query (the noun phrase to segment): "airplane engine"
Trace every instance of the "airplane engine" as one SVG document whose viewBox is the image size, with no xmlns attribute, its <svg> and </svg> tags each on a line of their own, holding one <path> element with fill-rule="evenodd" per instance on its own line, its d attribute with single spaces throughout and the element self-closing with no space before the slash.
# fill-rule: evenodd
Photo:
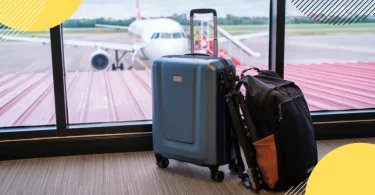
<svg viewBox="0 0 375 195">
<path fill-rule="evenodd" d="M 93 52 L 90 57 L 90 61 L 91 67 L 94 71 L 100 71 L 107 70 L 109 66 L 109 55 L 106 51 L 100 50 L 96 50 L 98 51 Z"/>
</svg>

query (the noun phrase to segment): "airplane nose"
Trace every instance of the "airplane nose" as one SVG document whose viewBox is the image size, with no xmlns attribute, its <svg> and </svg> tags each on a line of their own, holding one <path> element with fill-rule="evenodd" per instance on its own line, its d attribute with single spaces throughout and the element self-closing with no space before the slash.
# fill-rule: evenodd
<svg viewBox="0 0 375 195">
<path fill-rule="evenodd" d="M 187 53 L 190 51 L 187 51 L 187 46 L 185 44 L 181 43 L 180 44 L 172 45 L 174 46 L 170 47 L 169 52 L 170 53 L 173 55 L 182 55 Z"/>
<path fill-rule="evenodd" d="M 190 53 L 189 49 L 189 45 L 188 42 L 181 42 L 177 48 L 175 49 L 179 51 L 179 53 L 184 54 Z"/>
<path fill-rule="evenodd" d="M 177 54 L 182 55 L 187 53 L 189 52 L 185 50 L 185 46 L 183 45 L 180 46 L 176 47 L 175 46 L 174 50 L 176 53 Z"/>
<path fill-rule="evenodd" d="M 191 52 L 189 50 L 189 45 L 187 42 L 172 40 L 174 41 L 169 42 L 169 45 L 166 45 L 165 44 L 163 49 L 159 48 L 163 46 L 158 45 L 158 49 L 155 50 L 159 50 L 159 56 L 172 55 L 183 55 Z"/>
</svg>

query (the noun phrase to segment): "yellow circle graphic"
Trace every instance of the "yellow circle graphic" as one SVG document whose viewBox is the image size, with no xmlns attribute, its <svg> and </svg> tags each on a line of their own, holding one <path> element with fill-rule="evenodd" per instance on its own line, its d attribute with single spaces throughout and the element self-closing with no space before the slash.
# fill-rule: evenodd
<svg viewBox="0 0 375 195">
<path fill-rule="evenodd" d="M 1 0 L 0 13 L 0 23 L 8 27 L 12 28 L 16 30 L 28 32 L 46 30 L 60 24 L 66 20 L 71 17 L 81 4 L 83 0 Z"/>
<path fill-rule="evenodd" d="M 350 195 L 356 194 L 361 195 L 371 195 L 375 194 L 375 187 L 374 183 L 375 171 L 375 144 L 359 143 L 355 143 L 353 144 L 349 144 L 338 148 L 332 151 L 322 158 L 312 172 L 306 186 L 306 195 Z"/>
</svg>

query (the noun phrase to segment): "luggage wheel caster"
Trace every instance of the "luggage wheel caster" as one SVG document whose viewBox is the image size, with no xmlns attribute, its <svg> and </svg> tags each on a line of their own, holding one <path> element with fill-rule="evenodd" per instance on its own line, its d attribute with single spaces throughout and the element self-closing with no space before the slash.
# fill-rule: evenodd
<svg viewBox="0 0 375 195">
<path fill-rule="evenodd" d="M 166 158 L 161 158 L 161 159 L 157 161 L 157 165 L 162 168 L 167 168 L 169 164 L 169 160 Z"/>
<path fill-rule="evenodd" d="M 224 172 L 220 171 L 216 171 L 218 172 L 212 172 L 211 175 L 211 179 L 212 179 L 217 182 L 221 182 L 223 181 L 225 176 Z"/>
<path fill-rule="evenodd" d="M 220 171 L 219 170 L 218 168 L 220 167 L 217 165 L 213 166 L 209 166 L 209 167 L 211 174 L 211 179 L 217 182 L 221 182 L 223 181 L 225 176 L 224 172 Z"/>
</svg>

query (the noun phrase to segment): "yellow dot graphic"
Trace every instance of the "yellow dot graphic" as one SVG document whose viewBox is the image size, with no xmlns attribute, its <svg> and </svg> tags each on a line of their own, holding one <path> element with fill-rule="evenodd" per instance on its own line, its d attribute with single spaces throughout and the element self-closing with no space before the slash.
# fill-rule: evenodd
<svg viewBox="0 0 375 195">
<path fill-rule="evenodd" d="M 46 30 L 60 24 L 66 20 L 71 17 L 81 4 L 83 0 L 0 0 L 0 23 L 16 30 L 28 32 Z"/>
<path fill-rule="evenodd" d="M 329 153 L 321 159 L 311 174 L 306 187 L 306 195 L 354 195 L 352 194 L 361 195 L 375 195 L 375 144 L 359 143 L 351 144 L 345 145 L 334 150 Z"/>
</svg>

